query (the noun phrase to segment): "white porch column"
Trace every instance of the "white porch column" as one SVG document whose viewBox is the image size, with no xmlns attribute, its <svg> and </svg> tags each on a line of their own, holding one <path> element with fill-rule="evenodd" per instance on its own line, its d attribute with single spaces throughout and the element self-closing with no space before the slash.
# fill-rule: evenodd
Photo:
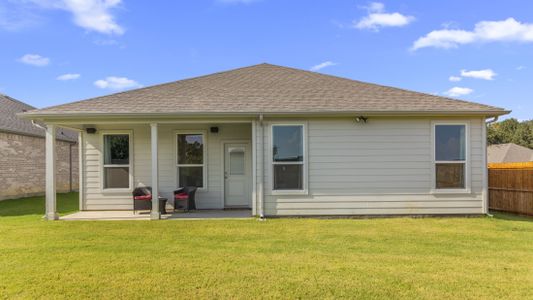
<svg viewBox="0 0 533 300">
<path fill-rule="evenodd" d="M 159 195 L 158 180 L 158 123 L 151 123 L 151 165 L 152 197 L 152 204 L 151 219 L 156 220 L 160 219 L 160 215 L 158 195 Z"/>
<path fill-rule="evenodd" d="M 265 216 L 264 207 L 265 191 L 266 171 L 265 158 L 266 152 L 265 154 L 266 148 L 265 150 L 266 145 L 265 140 L 265 128 L 266 124 L 265 124 L 263 119 L 263 115 L 260 115 L 259 121 L 259 125 L 261 128 L 260 135 L 258 139 L 260 140 L 260 146 L 258 146 L 258 155 L 260 158 L 258 163 L 260 164 L 260 168 L 258 168 L 260 175 L 258 180 L 259 184 L 258 188 L 259 190 L 259 194 L 258 209 L 260 220 L 264 220 Z"/>
<path fill-rule="evenodd" d="M 252 129 L 252 185 L 252 215 L 258 215 L 257 194 L 257 168 L 258 170 L 257 161 L 257 134 L 256 121 L 254 120 L 251 125 Z"/>
<path fill-rule="evenodd" d="M 55 149 L 56 135 L 56 127 L 53 125 L 47 125 L 45 136 L 45 157 L 46 161 L 45 174 L 46 189 L 45 194 L 45 218 L 48 220 L 57 220 L 58 216 L 56 208 L 56 153 Z"/>
<path fill-rule="evenodd" d="M 83 131 L 79 131 L 81 132 L 78 132 L 78 164 L 79 162 L 78 169 L 78 175 L 79 179 L 78 183 L 79 199 L 79 210 L 81 211 L 85 210 L 84 189 L 84 160 L 85 162 L 84 155 L 84 144 Z"/>
</svg>

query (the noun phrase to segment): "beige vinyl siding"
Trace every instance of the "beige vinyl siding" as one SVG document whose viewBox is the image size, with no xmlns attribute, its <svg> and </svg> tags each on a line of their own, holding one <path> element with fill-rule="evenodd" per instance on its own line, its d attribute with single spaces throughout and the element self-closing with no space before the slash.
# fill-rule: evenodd
<svg viewBox="0 0 533 300">
<path fill-rule="evenodd" d="M 264 174 L 264 206 L 266 215 L 374 215 L 397 214 L 482 214 L 483 168 L 482 127 L 485 123 L 483 118 L 402 118 L 370 117 L 367 124 L 356 124 L 352 118 L 306 118 L 274 120 L 279 123 L 290 122 L 306 123 L 307 129 L 308 193 L 301 195 L 273 195 L 272 190 L 270 135 L 270 125 L 275 122 L 266 118 L 264 130 L 265 136 L 261 136 L 262 126 L 256 126 L 256 200 L 261 201 L 261 175 Z M 219 134 L 210 134 L 208 124 L 159 124 L 159 175 L 161 195 L 172 200 L 172 192 L 177 186 L 175 135 L 178 130 L 201 130 L 206 132 L 207 154 L 207 188 L 198 192 L 198 207 L 216 209 L 224 208 L 221 140 L 252 140 L 250 123 L 244 124 L 219 124 Z M 130 130 L 132 134 L 133 154 L 133 186 L 151 185 L 150 125 L 119 125 L 97 126 L 98 132 L 94 134 L 83 133 L 84 205 L 86 210 L 120 209 L 129 210 L 132 206 L 131 191 L 107 193 L 101 189 L 101 130 Z M 469 124 L 469 161 L 471 193 L 450 194 L 432 193 L 432 123 L 451 120 L 464 121 Z"/>
<path fill-rule="evenodd" d="M 420 214 L 473 214 L 482 213 L 483 166 L 482 129 L 485 121 L 481 118 L 398 118 L 370 117 L 367 124 L 355 123 L 353 119 L 346 118 L 330 119 L 307 119 L 308 174 L 308 195 L 274 195 L 271 190 L 272 185 L 270 149 L 270 125 L 283 121 L 265 121 L 265 136 L 261 138 L 261 127 L 257 128 L 257 144 L 259 148 L 264 139 L 265 183 L 265 215 L 345 215 Z M 455 194 L 431 193 L 432 185 L 432 121 L 448 121 L 451 120 L 466 121 L 470 124 L 469 148 L 471 193 Z M 259 158 L 257 177 L 260 181 L 261 161 Z"/>
<path fill-rule="evenodd" d="M 214 125 L 200 124 L 183 124 L 175 125 L 161 124 L 158 131 L 159 143 L 159 180 L 161 196 L 167 197 L 172 204 L 172 192 L 177 188 L 176 149 L 176 131 L 183 130 L 201 130 L 206 132 L 207 150 L 207 188 L 197 192 L 198 209 L 220 209 L 224 207 L 223 194 L 221 140 L 251 140 L 251 124 L 242 124 L 219 124 L 219 133 L 213 134 L 209 132 L 209 127 Z M 84 210 L 132 210 L 132 200 L 131 191 L 109 192 L 101 190 L 101 172 L 102 136 L 101 131 L 118 130 L 132 130 L 133 158 L 133 186 L 151 186 L 150 128 L 149 124 L 144 125 L 119 125 L 97 126 L 97 134 L 91 134 L 84 133 L 84 142 L 83 153 L 86 159 L 83 161 L 85 174 L 84 179 Z"/>
</svg>

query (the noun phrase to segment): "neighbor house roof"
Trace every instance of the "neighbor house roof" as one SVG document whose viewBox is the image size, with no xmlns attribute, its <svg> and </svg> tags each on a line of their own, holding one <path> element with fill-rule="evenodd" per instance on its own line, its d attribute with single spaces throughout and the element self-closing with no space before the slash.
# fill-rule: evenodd
<svg viewBox="0 0 533 300">
<path fill-rule="evenodd" d="M 153 114 L 169 115 L 176 114 L 227 114 L 276 113 L 280 114 L 301 113 L 365 113 L 370 114 L 423 113 L 427 114 L 436 113 L 477 114 L 489 116 L 507 114 L 502 108 L 385 86 L 296 69 L 268 64 L 261 64 L 194 78 L 142 88 L 28 112 L 26 116 L 89 115 L 120 115 Z"/>
<path fill-rule="evenodd" d="M 496 163 L 519 162 L 526 162 L 533 161 L 533 150 L 513 143 L 504 144 L 490 145 L 487 149 L 487 157 L 489 163 Z"/>
<path fill-rule="evenodd" d="M 44 130 L 32 124 L 30 120 L 26 120 L 17 116 L 18 113 L 36 109 L 34 107 L 10 97 L 2 94 L 0 94 L 0 131 L 24 135 L 44 137 L 45 133 Z M 72 131 L 64 129 L 58 129 L 57 134 L 57 139 L 68 141 L 77 141 L 77 134 Z"/>
</svg>

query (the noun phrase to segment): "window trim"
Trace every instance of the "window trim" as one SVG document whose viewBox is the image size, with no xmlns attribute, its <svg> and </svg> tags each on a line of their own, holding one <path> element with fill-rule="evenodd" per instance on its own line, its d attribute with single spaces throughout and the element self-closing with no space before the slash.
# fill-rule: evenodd
<svg viewBox="0 0 533 300">
<path fill-rule="evenodd" d="M 198 187 L 198 191 L 204 191 L 208 190 L 208 175 L 207 177 L 208 167 L 207 159 L 208 139 L 207 130 L 197 130 L 192 129 L 188 130 L 174 130 L 174 141 L 175 149 L 174 153 L 175 167 L 175 183 L 179 188 L 179 177 L 178 173 L 179 171 L 179 167 L 196 167 L 201 166 L 203 169 L 203 187 Z M 202 135 L 203 141 L 204 142 L 203 147 L 203 164 L 178 164 L 178 134 Z"/>
<path fill-rule="evenodd" d="M 102 193 L 116 193 L 131 192 L 133 189 L 134 176 L 133 165 L 134 158 L 133 153 L 133 130 L 101 130 L 100 133 L 101 150 L 100 161 L 100 171 L 101 177 L 100 188 Z M 128 135 L 129 159 L 129 165 L 120 165 L 115 164 L 105 165 L 105 135 Z M 105 188 L 105 167 L 123 167 L 128 166 L 129 168 L 129 188 Z"/>
<path fill-rule="evenodd" d="M 270 165 L 269 169 L 270 171 L 270 190 L 272 195 L 308 195 L 308 158 L 307 147 L 308 149 L 307 140 L 307 122 L 272 122 L 270 125 L 270 143 L 268 152 L 269 156 L 268 161 Z M 302 126 L 303 150 L 303 162 L 274 162 L 273 157 L 274 132 L 274 127 L 278 126 Z M 303 180 L 302 184 L 303 188 L 299 190 L 274 190 L 274 165 L 293 165 L 297 164 L 301 164 L 303 167 Z"/>
<path fill-rule="evenodd" d="M 471 194 L 471 167 L 470 160 L 471 162 L 470 153 L 470 122 L 462 120 L 441 120 L 437 121 L 431 121 L 431 168 L 432 180 L 430 194 Z M 440 125 L 461 125 L 465 126 L 465 161 L 436 161 L 436 126 Z M 464 173 L 465 188 L 436 188 L 436 163 L 464 163 Z"/>
</svg>

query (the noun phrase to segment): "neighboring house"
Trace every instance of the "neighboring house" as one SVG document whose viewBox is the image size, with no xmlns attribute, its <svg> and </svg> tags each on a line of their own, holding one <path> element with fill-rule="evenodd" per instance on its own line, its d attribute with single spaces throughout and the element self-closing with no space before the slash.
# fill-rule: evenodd
<svg viewBox="0 0 533 300">
<path fill-rule="evenodd" d="M 138 186 L 152 186 L 155 192 L 172 200 L 172 191 L 179 186 L 198 186 L 197 200 L 199 209 L 251 208 L 254 214 L 269 216 L 338 215 L 482 214 L 487 212 L 486 118 L 510 113 L 500 108 L 268 64 L 262 64 L 139 89 L 28 112 L 23 117 L 47 123 L 49 140 L 53 141 L 54 125 L 83 130 L 80 210 L 132 210 L 131 190 Z M 53 185 L 49 185 L 47 217 L 55 220 Z M 154 201 L 152 217 L 158 219 L 158 202 Z M 48 168 L 49 176 L 53 177 L 54 169 L 51 163 Z"/>
<path fill-rule="evenodd" d="M 488 163 L 499 163 L 522 162 L 526 162 L 533 161 L 533 150 L 513 143 L 508 143 L 506 144 L 502 144 L 492 145 L 488 146 Z"/>
<path fill-rule="evenodd" d="M 45 194 L 45 130 L 34 125 L 31 121 L 20 118 L 15 114 L 36 108 L 4 95 L 0 94 L 0 200 Z M 58 130 L 56 147 L 57 157 L 57 192 L 67 192 L 78 188 L 78 160 L 77 133 L 69 130 Z"/>
</svg>

